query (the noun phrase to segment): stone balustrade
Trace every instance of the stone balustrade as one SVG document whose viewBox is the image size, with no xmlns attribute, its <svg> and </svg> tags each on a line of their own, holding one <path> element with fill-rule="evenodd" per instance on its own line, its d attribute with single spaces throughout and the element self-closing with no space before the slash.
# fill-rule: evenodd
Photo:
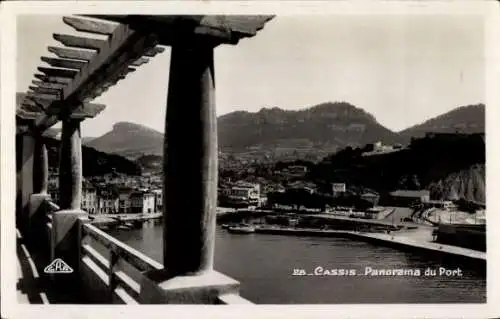
<svg viewBox="0 0 500 319">
<path fill-rule="evenodd" d="M 162 302 L 177 303 L 198 304 L 201 300 L 204 304 L 235 305 L 253 304 L 240 296 L 238 292 L 239 286 L 238 282 L 216 271 L 210 272 L 206 278 L 221 283 L 218 289 L 213 290 L 213 285 L 207 285 L 207 290 L 202 290 L 205 294 L 195 293 L 188 293 L 180 287 L 178 291 L 165 290 L 161 283 L 165 273 L 163 265 L 101 230 L 86 217 L 81 217 L 76 221 L 78 246 L 75 250 L 79 263 L 75 270 L 79 280 L 73 288 L 80 290 L 80 295 L 85 296 L 85 300 L 79 300 L 83 303 L 108 304 L 153 304 Z M 54 214 L 60 211 L 60 207 L 49 199 L 45 199 L 39 206 L 45 217 L 45 240 L 47 252 L 51 251 L 51 259 L 57 258 L 54 254 L 55 238 L 52 231 Z M 44 274 L 55 281 L 57 276 Z M 181 277 L 180 286 L 184 284 Z"/>
</svg>

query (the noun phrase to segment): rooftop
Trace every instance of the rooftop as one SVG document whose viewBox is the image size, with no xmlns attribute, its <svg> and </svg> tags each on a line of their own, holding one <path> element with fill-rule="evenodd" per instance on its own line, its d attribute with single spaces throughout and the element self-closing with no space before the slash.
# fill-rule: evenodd
<svg viewBox="0 0 500 319">
<path fill-rule="evenodd" d="M 404 197 L 412 197 L 419 198 L 423 196 L 430 196 L 430 191 L 428 190 L 397 190 L 390 193 L 391 196 Z"/>
</svg>

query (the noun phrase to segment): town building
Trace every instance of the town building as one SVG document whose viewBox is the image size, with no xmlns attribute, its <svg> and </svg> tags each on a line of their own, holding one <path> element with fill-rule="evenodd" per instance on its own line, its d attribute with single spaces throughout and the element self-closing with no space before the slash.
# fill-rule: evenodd
<svg viewBox="0 0 500 319">
<path fill-rule="evenodd" d="M 59 177 L 57 173 L 54 173 L 49 176 L 48 181 L 48 192 L 51 197 L 52 201 L 57 204 L 59 203 Z"/>
<path fill-rule="evenodd" d="M 135 191 L 130 194 L 130 213 L 141 214 L 150 214 L 155 213 L 155 194 L 151 192 L 143 191 Z"/>
<path fill-rule="evenodd" d="M 123 187 L 118 190 L 119 196 L 119 205 L 118 209 L 119 213 L 125 213 L 123 214 L 131 213 L 131 201 L 130 196 L 134 191 L 134 189 L 129 187 Z"/>
<path fill-rule="evenodd" d="M 94 214 L 98 213 L 98 208 L 97 191 L 95 186 L 88 180 L 84 178 L 82 181 L 81 209 L 86 211 L 90 214 Z M 51 197 L 52 201 L 57 204 L 59 203 L 59 175 L 56 173 L 52 173 L 48 179 L 48 192 Z"/>
<path fill-rule="evenodd" d="M 391 205 L 395 206 L 410 207 L 414 205 L 418 205 L 425 202 L 429 202 L 430 198 L 430 190 L 397 190 L 390 193 L 390 199 Z"/>
<path fill-rule="evenodd" d="M 290 177 L 300 177 L 306 175 L 308 171 L 308 169 L 306 166 L 302 165 L 291 165 L 285 168 L 284 168 L 277 172 Z"/>
<path fill-rule="evenodd" d="M 96 188 L 89 181 L 84 179 L 82 183 L 82 190 L 81 209 L 88 212 L 90 214 L 96 214 L 98 209 L 98 205 L 97 194 Z"/>
<path fill-rule="evenodd" d="M 242 182 L 241 181 L 236 183 L 232 186 L 230 188 L 226 188 L 221 191 L 225 198 L 225 204 L 231 206 L 259 206 L 261 202 L 260 197 L 260 184 L 257 184 Z"/>
<path fill-rule="evenodd" d="M 345 194 L 347 189 L 346 188 L 346 184 L 344 183 L 332 183 L 332 193 L 334 197 L 338 197 Z"/>
<path fill-rule="evenodd" d="M 106 186 L 99 189 L 97 194 L 98 206 L 97 211 L 98 209 L 98 214 L 115 214 L 119 212 L 119 196 L 116 190 Z"/>
<path fill-rule="evenodd" d="M 371 192 L 365 192 L 360 195 L 361 199 L 365 200 L 371 203 L 375 206 L 377 206 L 379 202 L 380 196 L 378 193 L 369 191 Z"/>
<path fill-rule="evenodd" d="M 155 195 L 155 210 L 156 212 L 160 212 L 163 211 L 163 202 L 162 189 L 154 189 L 150 191 Z"/>
<path fill-rule="evenodd" d="M 316 192 L 317 186 L 313 183 L 311 182 L 297 181 L 287 185 L 287 191 L 291 190 L 298 191 L 296 190 L 304 191 L 310 194 L 314 194 Z"/>
</svg>

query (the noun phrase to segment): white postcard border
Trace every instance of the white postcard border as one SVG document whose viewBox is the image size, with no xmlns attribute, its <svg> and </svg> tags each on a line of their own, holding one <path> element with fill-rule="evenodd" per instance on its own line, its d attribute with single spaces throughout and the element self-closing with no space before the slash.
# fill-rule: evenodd
<svg viewBox="0 0 500 319">
<path fill-rule="evenodd" d="M 105 318 L 135 318 L 139 317 L 164 318 L 171 316 L 178 318 L 233 318 L 237 316 L 276 318 L 349 317 L 355 318 L 420 317 L 432 318 L 453 317 L 491 317 L 500 314 L 500 307 L 494 302 L 500 299 L 498 276 L 500 249 L 495 249 L 500 239 L 500 201 L 498 181 L 500 170 L 499 146 L 500 140 L 499 74 L 500 38 L 498 2 L 492 1 L 428 1 L 406 2 L 355 1 L 349 2 L 323 1 L 167 1 L 16 1 L 1 3 L 1 62 L 0 66 L 1 74 L 0 88 L 1 92 L 0 124 L 1 136 L 1 185 L 0 192 L 1 214 L 1 298 L 2 318 L 87 318 L 93 316 Z M 43 306 L 17 304 L 15 290 L 16 283 L 15 250 L 15 178 L 14 143 L 15 125 L 16 31 L 16 14 L 73 14 L 80 13 L 119 14 L 123 13 L 148 14 L 214 14 L 219 13 L 292 15 L 297 14 L 374 14 L 389 13 L 400 14 L 409 12 L 413 14 L 480 14 L 485 16 L 487 40 L 486 130 L 487 152 L 486 186 L 487 192 L 488 221 L 487 242 L 488 249 L 487 278 L 487 303 L 475 305 L 460 304 L 412 305 L 294 305 L 210 306 L 180 306 L 147 305 L 133 306 L 52 305 Z"/>
</svg>

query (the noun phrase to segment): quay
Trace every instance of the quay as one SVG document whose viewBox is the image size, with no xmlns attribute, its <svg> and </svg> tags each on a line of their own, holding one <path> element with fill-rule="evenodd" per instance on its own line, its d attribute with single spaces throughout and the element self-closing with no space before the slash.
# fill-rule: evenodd
<svg viewBox="0 0 500 319">
<path fill-rule="evenodd" d="M 99 227 L 108 227 L 123 226 L 127 226 L 131 228 L 137 228 L 142 226 L 144 222 L 151 220 L 158 220 L 163 217 L 163 213 L 153 213 L 149 214 L 120 214 L 98 215 L 93 215 L 92 217 L 88 217 L 92 220 L 92 224 Z"/>
<path fill-rule="evenodd" d="M 287 215 L 283 215 L 272 210 L 263 210 L 259 209 L 255 210 L 239 209 L 232 211 L 221 211 L 217 217 L 217 221 L 221 223 L 236 222 L 246 218 L 260 218 L 270 216 L 277 216 L 300 217 L 304 219 L 315 220 L 320 220 L 326 224 L 335 224 L 336 226 L 343 225 L 350 228 L 352 227 L 361 226 L 377 227 L 388 229 L 398 229 L 415 225 L 414 223 L 400 222 L 393 222 L 381 219 L 372 219 L 356 218 L 332 214 L 324 213 L 314 214 L 294 213 Z"/>
<path fill-rule="evenodd" d="M 402 250 L 429 254 L 437 256 L 453 257 L 460 259 L 464 259 L 481 264 L 486 264 L 486 253 L 470 249 L 420 240 L 412 239 L 403 232 L 402 233 L 394 232 L 394 234 L 372 233 L 344 230 L 325 230 L 305 228 L 263 227 L 255 227 L 255 233 L 282 235 L 317 236 L 328 237 L 340 237 L 355 240 L 359 240 L 374 244 L 386 246 L 397 249 Z"/>
</svg>

